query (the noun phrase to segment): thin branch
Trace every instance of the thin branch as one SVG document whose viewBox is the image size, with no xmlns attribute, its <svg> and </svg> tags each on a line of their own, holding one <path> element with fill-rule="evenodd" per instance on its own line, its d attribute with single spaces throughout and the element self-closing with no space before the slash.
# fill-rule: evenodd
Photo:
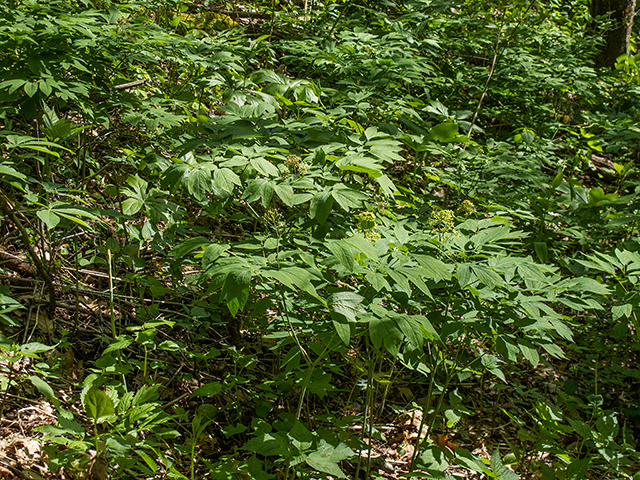
<svg viewBox="0 0 640 480">
<path fill-rule="evenodd" d="M 46 269 L 44 264 L 32 247 L 30 236 L 22 224 L 16 216 L 8 198 L 0 190 L 0 208 L 16 227 L 19 231 L 22 237 L 24 245 L 35 265 L 39 276 L 45 281 L 49 295 L 49 313 L 53 316 L 56 306 L 56 299 L 55 288 L 49 271 Z"/>
</svg>

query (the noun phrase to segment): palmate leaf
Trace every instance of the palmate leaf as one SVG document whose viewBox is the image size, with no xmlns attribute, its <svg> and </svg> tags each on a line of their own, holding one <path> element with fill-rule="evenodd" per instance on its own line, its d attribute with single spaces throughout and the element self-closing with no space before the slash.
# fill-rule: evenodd
<svg viewBox="0 0 640 480">
<path fill-rule="evenodd" d="M 348 211 L 352 208 L 359 208 L 362 206 L 362 202 L 367 200 L 371 197 L 361 192 L 347 187 L 345 185 L 339 184 L 331 191 L 331 195 L 344 211 Z"/>
</svg>

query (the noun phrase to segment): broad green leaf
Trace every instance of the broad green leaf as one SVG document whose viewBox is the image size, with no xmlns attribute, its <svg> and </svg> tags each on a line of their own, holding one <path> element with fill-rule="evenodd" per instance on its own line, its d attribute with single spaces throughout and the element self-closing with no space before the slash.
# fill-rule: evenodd
<svg viewBox="0 0 640 480">
<path fill-rule="evenodd" d="M 518 340 L 518 346 L 524 357 L 526 359 L 531 363 L 534 368 L 539 364 L 539 355 L 537 349 L 530 343 L 524 340 Z"/>
<path fill-rule="evenodd" d="M 6 175 L 11 176 L 17 178 L 21 180 L 26 180 L 27 178 L 25 175 L 19 172 L 7 164 L 5 162 L 4 164 L 0 164 L 0 175 Z"/>
<path fill-rule="evenodd" d="M 362 202 L 368 200 L 369 196 L 364 194 L 360 191 L 351 189 L 345 186 L 340 186 L 335 188 L 330 192 L 335 201 L 340 205 L 343 210 L 348 211 L 352 208 L 361 208 Z"/>
<path fill-rule="evenodd" d="M 30 97 L 33 97 L 38 90 L 38 83 L 36 82 L 26 82 L 24 86 L 24 90 L 26 94 Z"/>
<path fill-rule="evenodd" d="M 331 475 L 338 478 L 346 478 L 346 476 L 339 466 L 339 462 L 351 457 L 355 454 L 349 447 L 342 443 L 335 447 L 329 444 L 323 439 L 319 442 L 317 450 L 307 455 L 306 463 L 311 467 L 318 471 Z"/>
<path fill-rule="evenodd" d="M 250 160 L 250 163 L 257 171 L 266 176 L 274 177 L 278 177 L 280 174 L 279 170 L 272 163 L 267 160 L 263 158 L 254 158 Z"/>
<path fill-rule="evenodd" d="M 456 140 L 458 135 L 458 124 L 451 121 L 446 121 L 442 123 L 431 128 L 428 135 L 428 139 L 444 143 L 452 142 Z"/>
<path fill-rule="evenodd" d="M 107 418 L 115 413 L 115 410 L 113 402 L 106 393 L 101 390 L 96 386 L 92 386 L 83 398 L 83 406 L 88 417 L 97 423 L 101 423 Z"/>
<path fill-rule="evenodd" d="M 421 273 L 424 277 L 431 279 L 437 282 L 441 280 L 445 280 L 447 281 L 451 279 L 451 273 L 448 266 L 441 261 L 433 257 L 426 255 L 420 255 L 416 254 L 412 257 L 427 271 Z M 467 264 L 459 264 L 463 266 Z M 458 267 L 458 272 L 461 270 Z M 461 286 L 467 285 L 465 284 Z"/>
<path fill-rule="evenodd" d="M 371 260 L 378 260 L 378 255 L 374 246 L 366 239 L 362 235 L 358 234 L 343 240 L 346 243 L 350 245 L 363 254 L 367 258 Z"/>
<path fill-rule="evenodd" d="M 356 315 L 362 311 L 362 309 L 360 305 L 364 299 L 362 296 L 352 292 L 336 292 L 329 299 L 328 304 L 331 311 L 342 315 L 352 322 L 356 322 Z"/>
<path fill-rule="evenodd" d="M 46 381 L 41 378 L 37 376 L 29 376 L 29 379 L 33 385 L 37 388 L 39 392 L 51 401 L 56 408 L 60 407 L 60 402 L 57 398 L 52 388 Z"/>
<path fill-rule="evenodd" d="M 577 433 L 584 439 L 589 440 L 593 438 L 592 433 L 592 428 L 586 423 L 580 420 L 574 420 L 570 418 L 567 418 L 568 423 L 569 423 L 576 433 Z"/>
<path fill-rule="evenodd" d="M 586 292 L 601 295 L 607 295 L 611 293 L 607 286 L 591 278 L 581 277 L 579 278 L 567 279 L 559 283 L 558 286 L 574 292 Z"/>
<path fill-rule="evenodd" d="M 315 194 L 310 203 L 309 214 L 311 218 L 315 219 L 318 223 L 323 224 L 325 223 L 332 209 L 333 203 L 333 197 L 330 192 L 322 191 Z"/>
<path fill-rule="evenodd" d="M 189 254 L 193 251 L 200 248 L 205 245 L 210 244 L 210 240 L 204 237 L 197 237 L 191 238 L 177 245 L 173 248 L 169 254 L 169 256 L 176 258 L 181 258 Z"/>
<path fill-rule="evenodd" d="M 228 250 L 230 246 L 227 244 L 210 244 L 205 250 L 202 257 L 202 267 L 205 269 L 209 268 L 220 256 L 224 251 Z"/>
<path fill-rule="evenodd" d="M 172 190 L 178 186 L 181 182 L 186 172 L 190 168 L 188 164 L 184 163 L 176 163 L 167 169 L 164 173 L 164 178 L 161 183 L 160 188 L 164 190 Z"/>
<path fill-rule="evenodd" d="M 458 447 L 455 451 L 456 455 L 456 463 L 461 466 L 478 473 L 482 473 L 488 476 L 490 475 L 490 471 L 485 466 L 481 459 L 462 447 Z"/>
<path fill-rule="evenodd" d="M 346 268 L 349 273 L 353 272 L 355 265 L 355 259 L 351 249 L 344 241 L 340 240 L 332 240 L 328 239 L 325 244 L 342 265 Z"/>
<path fill-rule="evenodd" d="M 343 343 L 348 346 L 350 342 L 351 332 L 351 327 L 350 323 L 342 318 L 335 318 L 332 314 L 332 322 L 336 331 L 336 332 Z"/>
<path fill-rule="evenodd" d="M 258 454 L 266 456 L 282 456 L 286 457 L 290 456 L 288 444 L 280 435 L 275 434 L 275 436 L 268 433 L 263 433 L 253 438 L 244 446 L 240 449 L 251 451 Z"/>
<path fill-rule="evenodd" d="M 407 338 L 412 345 L 417 348 L 422 348 L 423 344 L 423 337 L 420 323 L 417 322 L 413 316 L 399 314 L 401 315 L 395 315 L 394 318 L 400 330 Z"/>
<path fill-rule="evenodd" d="M 224 283 L 221 294 L 221 298 L 225 299 L 228 307 L 232 316 L 235 317 L 238 311 L 243 309 L 248 299 L 251 279 L 252 275 L 250 270 L 241 268 L 241 269 L 232 270 L 227 276 Z"/>
<path fill-rule="evenodd" d="M 123 214 L 128 215 L 134 215 L 140 211 L 144 204 L 142 200 L 135 198 L 128 198 L 122 202 Z"/>
<path fill-rule="evenodd" d="M 500 450 L 496 449 L 491 457 L 490 462 L 491 469 L 497 480 L 518 480 L 521 477 L 504 465 L 500 457 L 499 451 Z"/>
<path fill-rule="evenodd" d="M 624 304 L 622 305 L 616 305 L 611 308 L 612 316 L 612 320 L 616 320 L 622 317 L 630 318 L 633 311 L 633 306 L 630 304 Z"/>
<path fill-rule="evenodd" d="M 220 382 L 210 382 L 195 390 L 192 394 L 190 398 L 196 397 L 209 396 L 213 396 L 219 393 L 224 389 L 224 385 Z"/>
<path fill-rule="evenodd" d="M 213 171 L 213 176 L 214 186 L 219 189 L 228 192 L 232 192 L 236 186 L 241 186 L 242 184 L 240 179 L 231 169 L 227 168 L 220 168 Z"/>
<path fill-rule="evenodd" d="M 443 343 L 439 335 L 431 323 L 426 317 L 419 315 L 413 315 L 412 317 L 422 326 L 423 330 L 423 335 L 427 340 L 432 341 L 434 340 L 438 342 Z"/>
<path fill-rule="evenodd" d="M 51 82 L 50 84 L 48 80 L 49 79 L 42 79 L 38 81 L 38 85 L 40 90 L 43 94 L 45 98 L 49 96 L 52 92 Z"/>
<path fill-rule="evenodd" d="M 380 292 L 384 288 L 390 289 L 390 286 L 383 274 L 375 272 L 368 272 L 365 277 L 368 282 L 369 282 L 376 292 Z"/>
<path fill-rule="evenodd" d="M 124 457 L 128 453 L 131 448 L 131 444 L 124 438 L 117 435 L 109 435 L 105 441 L 105 447 L 107 451 L 111 455 L 118 457 Z"/>
<path fill-rule="evenodd" d="M 128 335 L 122 335 L 115 338 L 113 342 L 110 343 L 103 353 L 103 355 L 116 351 L 120 351 L 123 350 L 133 343 L 134 339 Z"/>
<path fill-rule="evenodd" d="M 196 200 L 201 201 L 205 198 L 206 194 L 210 192 L 212 184 L 211 175 L 210 170 L 204 169 L 194 169 L 188 174 L 187 183 L 187 187 L 189 192 Z"/>
<path fill-rule="evenodd" d="M 504 283 L 503 279 L 489 267 L 482 265 L 475 264 L 471 266 L 473 271 L 481 283 L 488 287 L 488 288 L 493 289 L 497 286 L 502 286 Z"/>
<path fill-rule="evenodd" d="M 369 333 L 371 341 L 375 348 L 379 350 L 383 345 L 393 357 L 397 356 L 403 338 L 403 334 L 398 327 L 396 320 L 388 316 L 380 318 L 376 317 L 372 317 L 369 322 Z"/>
<path fill-rule="evenodd" d="M 44 222 L 48 229 L 54 229 L 58 225 L 60 221 L 60 217 L 52 211 L 47 209 L 48 210 L 40 210 L 36 212 L 36 215 Z"/>
<path fill-rule="evenodd" d="M 282 184 L 275 184 L 274 189 L 276 194 L 282 201 L 285 205 L 289 206 L 293 206 L 294 200 L 294 193 L 293 189 L 290 185 Z"/>
<path fill-rule="evenodd" d="M 50 346 L 37 342 L 30 342 L 20 346 L 19 350 L 18 350 L 20 354 L 33 358 L 35 358 L 39 353 L 43 353 L 55 349 L 57 345 Z"/>
</svg>

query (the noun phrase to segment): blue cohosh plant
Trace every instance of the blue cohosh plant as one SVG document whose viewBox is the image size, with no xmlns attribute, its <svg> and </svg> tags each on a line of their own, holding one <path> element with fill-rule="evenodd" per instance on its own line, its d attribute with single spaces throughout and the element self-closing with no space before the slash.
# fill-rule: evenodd
<svg viewBox="0 0 640 480">
<path fill-rule="evenodd" d="M 568 11 L 558 4 L 497 8 L 491 3 L 471 1 L 452 10 L 442 3 L 413 0 L 397 5 L 329 4 L 293 14 L 285 36 L 269 4 L 270 23 L 262 36 L 234 31 L 174 34 L 179 22 L 195 20 L 183 5 L 164 2 L 75 4 L 60 0 L 44 4 L 18 1 L 0 7 L 1 45 L 0 117 L 3 123 L 0 173 L 4 210 L 32 260 L 43 259 L 42 278 L 50 271 L 51 300 L 75 292 L 74 304 L 102 333 L 80 330 L 101 345 L 86 362 L 79 395 L 65 399 L 82 406 L 72 414 L 39 375 L 15 375 L 1 385 L 8 394 L 27 378 L 57 409 L 57 424 L 41 428 L 51 467 L 81 470 L 97 459 L 108 459 L 112 476 L 192 478 L 356 476 L 372 468 L 370 445 L 390 409 L 421 408 L 423 421 L 409 462 L 413 474 L 446 479 L 453 454 L 433 440 L 449 428 L 461 435 L 454 462 L 469 471 L 498 478 L 515 478 L 508 462 L 524 477 L 540 471 L 548 478 L 582 478 L 588 474 L 630 476 L 637 455 L 631 436 L 637 400 L 624 409 L 611 392 L 635 378 L 631 368 L 605 363 L 623 354 L 611 344 L 637 345 L 637 178 L 629 165 L 637 145 L 632 64 L 625 62 L 626 83 L 603 75 L 598 82 L 587 58 L 594 39 L 585 34 L 584 1 Z M 490 460 L 473 455 L 465 424 L 479 417 L 506 421 L 504 441 L 494 435 Z M 584 172 L 592 153 L 628 156 L 614 165 L 615 186 Z M 541 369 L 561 369 L 566 355 L 576 366 L 560 390 L 536 384 Z M 65 250 L 73 234 L 79 263 L 71 269 L 56 253 Z M 4 298 L 3 324 L 20 325 L 12 303 Z M 198 450 L 206 431 L 216 438 L 215 448 Z M 101 323 L 101 301 L 108 297 L 111 322 Z M 10 363 L 24 353 L 12 343 L 4 360 Z M 79 285 L 95 272 L 95 284 Z M 185 390 L 170 401 L 162 396 Z"/>
</svg>

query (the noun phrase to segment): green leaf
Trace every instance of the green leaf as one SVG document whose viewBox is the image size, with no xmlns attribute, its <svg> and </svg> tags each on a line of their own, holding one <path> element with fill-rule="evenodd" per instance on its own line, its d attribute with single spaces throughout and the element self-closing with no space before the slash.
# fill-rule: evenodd
<svg viewBox="0 0 640 480">
<path fill-rule="evenodd" d="M 181 258 L 189 254 L 194 250 L 198 249 L 203 246 L 210 244 L 210 240 L 204 237 L 197 237 L 191 238 L 179 244 L 172 249 L 168 255 L 174 258 Z"/>
<path fill-rule="evenodd" d="M 339 462 L 351 457 L 355 454 L 349 447 L 342 443 L 335 447 L 329 444 L 323 439 L 319 442 L 317 450 L 309 454 L 306 459 L 306 463 L 311 467 L 318 471 L 331 475 L 338 478 L 346 478 L 346 476 L 339 466 Z"/>
<path fill-rule="evenodd" d="M 29 376 L 29 379 L 33 385 L 37 388 L 39 392 L 52 402 L 52 403 L 56 408 L 60 408 L 60 402 L 57 398 L 52 388 L 46 381 L 41 378 L 37 376 Z"/>
<path fill-rule="evenodd" d="M 10 166 L 8 165 L 10 164 L 2 163 L 4 164 L 0 164 L 0 175 L 6 175 L 11 176 L 17 178 L 21 180 L 26 180 L 27 178 L 25 175 L 19 172 Z"/>
<path fill-rule="evenodd" d="M 526 359 L 531 363 L 534 368 L 539 364 L 539 355 L 537 349 L 530 343 L 524 340 L 520 340 L 518 343 L 518 346 L 524 357 Z"/>
<path fill-rule="evenodd" d="M 498 286 L 502 286 L 504 283 L 503 279 L 495 272 L 489 267 L 482 265 L 472 265 L 471 267 L 473 271 L 480 281 L 484 285 L 491 289 L 493 289 Z"/>
<path fill-rule="evenodd" d="M 294 198 L 294 193 L 293 188 L 289 185 L 281 184 L 277 184 L 273 187 L 276 194 L 282 201 L 285 205 L 289 206 L 293 206 Z"/>
<path fill-rule="evenodd" d="M 54 229 L 59 223 L 61 219 L 57 214 L 50 210 L 40 210 L 35 213 L 45 224 L 48 229 Z"/>
<path fill-rule="evenodd" d="M 116 351 L 120 351 L 126 348 L 133 343 L 134 339 L 128 335 L 122 335 L 115 338 L 113 342 L 110 343 L 103 353 L 103 355 Z"/>
<path fill-rule="evenodd" d="M 424 277 L 431 279 L 437 282 L 443 280 L 447 281 L 451 279 L 451 273 L 448 266 L 441 261 L 433 257 L 426 255 L 419 255 L 417 254 L 412 256 L 426 271 L 422 273 Z M 465 264 L 460 264 L 460 266 Z"/>
<path fill-rule="evenodd" d="M 276 177 L 280 176 L 279 170 L 271 163 L 267 160 L 263 158 L 254 158 L 250 160 L 250 164 L 259 172 L 265 176 Z"/>
<path fill-rule="evenodd" d="M 41 353 L 55 349 L 57 345 L 50 346 L 37 342 L 30 342 L 19 347 L 19 353 L 26 356 L 33 358 L 37 356 L 37 354 Z"/>
<path fill-rule="evenodd" d="M 26 82 L 24 86 L 24 90 L 26 94 L 30 97 L 32 97 L 37 93 L 38 89 L 38 83 L 36 82 Z"/>
<path fill-rule="evenodd" d="M 489 476 L 491 472 L 485 466 L 481 459 L 470 452 L 463 448 L 459 447 L 455 449 L 456 457 L 456 463 L 461 466 L 478 473 L 483 473 Z"/>
<path fill-rule="evenodd" d="M 442 123 L 431 128 L 428 135 L 428 140 L 432 140 L 444 143 L 452 142 L 456 140 L 458 135 L 458 124 L 448 120 Z"/>
<path fill-rule="evenodd" d="M 222 253 L 231 247 L 227 244 L 210 244 L 205 250 L 202 257 L 202 267 L 205 269 L 209 268 L 220 256 Z"/>
<path fill-rule="evenodd" d="M 231 169 L 227 168 L 219 168 L 214 171 L 213 176 L 214 186 L 217 188 L 226 192 L 232 192 L 236 186 L 241 186 L 242 184 L 240 179 Z"/>
<path fill-rule="evenodd" d="M 497 480 L 519 480 L 520 477 L 514 472 L 504 465 L 500 457 L 499 451 L 500 450 L 496 449 L 491 457 L 490 462 L 491 469 Z"/>
<path fill-rule="evenodd" d="M 362 202 L 368 200 L 369 196 L 364 194 L 360 191 L 351 189 L 341 184 L 340 184 L 331 191 L 331 195 L 344 211 L 348 211 L 352 208 L 361 208 Z"/>
<path fill-rule="evenodd" d="M 342 265 L 346 268 L 349 273 L 353 272 L 355 265 L 355 259 L 351 249 L 344 241 L 340 240 L 332 240 L 328 239 L 325 244 Z"/>
<path fill-rule="evenodd" d="M 101 423 L 116 412 L 115 410 L 113 402 L 107 394 L 94 385 L 91 387 L 83 398 L 83 406 L 88 417 L 96 423 Z"/>
<path fill-rule="evenodd" d="M 209 396 L 213 396 L 219 393 L 224 390 L 224 385 L 220 382 L 210 382 L 195 390 L 192 394 L 190 398 L 196 397 Z"/>
<path fill-rule="evenodd" d="M 400 314 L 394 316 L 397 324 L 400 330 L 407 338 L 412 345 L 417 348 L 422 348 L 423 344 L 423 337 L 420 323 L 415 320 L 415 318 L 409 315 L 404 315 Z"/>
<path fill-rule="evenodd" d="M 123 211 L 122 213 L 126 215 L 134 215 L 140 211 L 144 204 L 142 200 L 135 198 L 128 198 L 122 202 L 122 207 Z"/>
<path fill-rule="evenodd" d="M 201 168 L 203 169 L 195 169 L 190 172 L 187 179 L 187 187 L 189 192 L 196 200 L 200 201 L 204 200 L 206 194 L 210 192 L 212 184 L 211 175 L 210 171 L 207 169 Z"/>
<path fill-rule="evenodd" d="M 252 276 L 251 271 L 245 268 L 239 268 L 241 269 L 231 271 L 227 276 L 223 285 L 221 294 L 221 298 L 226 300 L 230 312 L 233 318 L 235 317 L 238 311 L 243 309 L 249 297 L 250 284 Z"/>
<path fill-rule="evenodd" d="M 253 438 L 244 446 L 240 449 L 251 451 L 258 454 L 268 456 L 280 456 L 289 457 L 290 454 L 287 442 L 279 435 L 274 436 L 268 433 L 263 433 Z"/>
<path fill-rule="evenodd" d="M 353 292 L 337 292 L 330 297 L 328 303 L 330 309 L 332 313 L 337 313 L 346 317 L 349 321 L 354 322 L 356 321 L 356 315 L 362 311 L 360 304 L 365 298 Z"/>
<path fill-rule="evenodd" d="M 388 316 L 380 318 L 372 317 L 369 323 L 369 333 L 371 342 L 378 351 L 383 345 L 392 356 L 397 356 L 403 337 L 403 335 L 398 326 L 397 322 L 392 318 Z"/>
<path fill-rule="evenodd" d="M 630 304 L 624 304 L 622 305 L 616 305 L 611 308 L 612 316 L 612 320 L 616 320 L 622 317 L 630 318 L 633 311 L 633 306 Z"/>
<path fill-rule="evenodd" d="M 345 345 L 349 345 L 350 341 L 351 333 L 351 325 L 347 322 L 342 319 L 337 319 L 333 318 L 332 322 L 336 331 L 336 332 L 341 340 Z"/>
<path fill-rule="evenodd" d="M 353 246 L 357 250 L 361 252 L 365 257 L 371 260 L 378 260 L 378 255 L 374 246 L 366 239 L 362 235 L 358 234 L 343 240 L 346 244 Z"/>
<path fill-rule="evenodd" d="M 325 223 L 332 209 L 333 203 L 333 198 L 330 192 L 322 191 L 315 194 L 315 196 L 311 200 L 309 210 L 309 214 L 311 218 L 316 220 L 318 223 L 323 224 Z"/>
</svg>

